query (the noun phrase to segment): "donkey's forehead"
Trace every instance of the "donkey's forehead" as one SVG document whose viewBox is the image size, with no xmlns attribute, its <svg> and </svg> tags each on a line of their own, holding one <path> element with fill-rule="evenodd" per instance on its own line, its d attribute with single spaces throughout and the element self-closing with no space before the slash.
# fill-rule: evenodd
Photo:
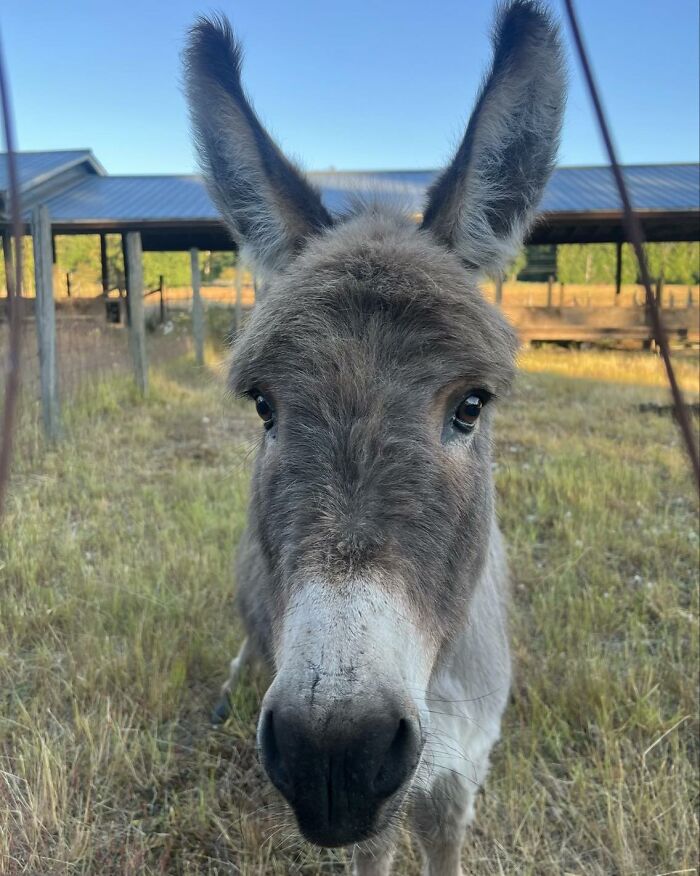
<svg viewBox="0 0 700 876">
<path fill-rule="evenodd" d="M 443 383 L 459 378 L 478 379 L 493 392 L 504 392 L 512 379 L 516 339 L 502 315 L 482 297 L 474 277 L 464 269 L 456 257 L 408 223 L 391 217 L 359 217 L 315 239 L 287 271 L 272 281 L 265 297 L 256 307 L 247 328 L 235 348 L 231 378 L 234 389 L 245 392 L 255 385 L 304 370 L 318 372 L 319 378 L 340 367 L 412 370 L 425 381 Z"/>
</svg>

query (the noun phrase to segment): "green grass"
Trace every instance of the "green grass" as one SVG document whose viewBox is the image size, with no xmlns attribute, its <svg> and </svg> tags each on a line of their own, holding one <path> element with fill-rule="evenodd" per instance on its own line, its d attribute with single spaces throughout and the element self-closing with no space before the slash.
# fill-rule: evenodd
<svg viewBox="0 0 700 876">
<path fill-rule="evenodd" d="M 224 398 L 213 369 L 201 371 L 180 361 L 153 370 L 149 401 L 139 401 L 126 381 L 105 382 L 67 412 L 64 444 L 52 451 L 21 456 L 0 536 L 0 872 L 43 874 L 313 874 L 346 872 L 344 853 L 318 853 L 292 837 L 256 762 L 253 733 L 263 682 L 252 677 L 237 691 L 235 717 L 219 732 L 208 729 L 208 713 L 242 633 L 230 606 L 232 552 L 243 525 L 250 455 L 258 429 L 251 412 Z M 658 360 L 649 355 L 542 350 L 524 353 L 518 389 L 499 415 L 497 465 L 501 520 L 509 542 L 514 581 L 513 632 L 516 678 L 503 734 L 464 854 L 469 874 L 631 874 L 694 873 L 698 858 L 698 547 L 697 504 L 676 429 L 670 418 L 638 413 L 638 402 L 666 399 Z M 420 871 L 409 836 L 403 836 L 396 873 L 414 876 Z M 697 362 L 686 361 L 679 370 L 686 388 L 697 388 Z"/>
</svg>

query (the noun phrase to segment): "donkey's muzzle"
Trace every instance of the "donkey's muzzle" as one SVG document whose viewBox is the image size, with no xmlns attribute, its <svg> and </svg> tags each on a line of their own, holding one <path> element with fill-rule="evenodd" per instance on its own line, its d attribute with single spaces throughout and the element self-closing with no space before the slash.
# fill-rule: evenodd
<svg viewBox="0 0 700 876">
<path fill-rule="evenodd" d="M 391 803 L 407 785 L 419 761 L 422 745 L 418 718 L 393 714 L 390 709 L 364 716 L 338 714 L 312 726 L 299 714 L 299 710 L 286 705 L 280 708 L 267 708 L 262 715 L 259 737 L 263 764 L 271 780 L 293 808 L 300 830 L 307 840 L 320 846 L 333 847 L 360 842 L 379 832 L 397 807 Z M 347 712 L 355 711 L 348 703 Z"/>
</svg>

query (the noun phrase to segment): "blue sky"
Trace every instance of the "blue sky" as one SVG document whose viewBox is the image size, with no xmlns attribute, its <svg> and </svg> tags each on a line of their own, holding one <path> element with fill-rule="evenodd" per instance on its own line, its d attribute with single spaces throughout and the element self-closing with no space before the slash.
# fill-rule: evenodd
<svg viewBox="0 0 700 876">
<path fill-rule="evenodd" d="M 0 26 L 11 78 L 20 149 L 91 147 L 110 173 L 175 173 L 195 170 L 181 83 L 179 55 L 186 29 L 197 13 L 218 9 L 228 14 L 247 48 L 244 80 L 261 116 L 283 147 L 308 169 L 431 168 L 443 163 L 460 137 L 490 52 L 487 39 L 493 8 L 492 0 L 437 0 L 376 0 L 350 3 L 345 0 L 221 0 L 213 7 L 197 0 L 122 0 L 106 3 L 95 0 L 26 0 L 2 4 Z M 697 161 L 699 148 L 698 35 L 700 29 L 698 0 L 578 0 L 579 14 L 622 158 L 627 163 Z M 571 89 L 560 158 L 560 164 L 597 164 L 604 160 L 577 63 L 571 54 Z M 561 14 L 560 0 L 551 0 L 555 10 Z"/>
</svg>

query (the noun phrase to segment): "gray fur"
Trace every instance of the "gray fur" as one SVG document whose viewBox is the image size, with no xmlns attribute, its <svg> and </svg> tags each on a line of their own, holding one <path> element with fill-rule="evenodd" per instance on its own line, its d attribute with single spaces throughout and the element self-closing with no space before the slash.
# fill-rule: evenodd
<svg viewBox="0 0 700 876">
<path fill-rule="evenodd" d="M 524 0 L 502 6 L 497 18 L 493 38 L 494 57 L 491 69 L 484 81 L 464 137 L 451 164 L 432 186 L 422 224 L 461 255 L 466 264 L 484 273 L 495 275 L 504 270 L 519 250 L 556 159 L 566 93 L 563 54 L 557 30 L 542 5 Z"/>
<path fill-rule="evenodd" d="M 242 93 L 239 76 L 240 55 L 226 22 L 203 20 L 194 29 L 187 55 L 188 96 L 205 174 L 238 244 L 252 249 L 268 272 L 267 290 L 234 348 L 229 383 L 237 394 L 263 394 L 274 408 L 275 426 L 262 436 L 253 476 L 248 522 L 237 556 L 237 603 L 250 639 L 241 656 L 255 651 L 277 675 L 268 695 L 317 711 L 329 728 L 341 689 L 345 702 L 381 701 L 381 689 L 355 688 L 385 670 L 360 651 L 348 662 L 332 638 L 322 641 L 320 664 L 301 654 L 290 673 L 285 634 L 291 607 L 310 581 L 352 605 L 352 583 L 372 581 L 403 610 L 396 620 L 421 634 L 407 649 L 425 647 L 431 662 L 424 691 L 399 691 L 420 716 L 423 750 L 411 782 L 377 818 L 374 843 L 356 846 L 353 861 L 358 876 L 388 873 L 392 855 L 391 827 L 400 809 L 409 808 L 430 876 L 457 876 L 465 828 L 473 817 L 474 795 L 486 777 L 490 749 L 498 738 L 510 682 L 505 552 L 495 517 L 491 454 L 492 410 L 513 382 L 516 337 L 498 310 L 485 301 L 475 284 L 478 272 L 499 270 L 522 240 L 553 163 L 564 101 L 561 53 L 555 25 L 536 3 L 516 0 L 498 13 L 492 68 L 455 159 L 433 188 L 421 228 L 399 214 L 368 207 L 334 225 L 311 189 L 265 134 Z M 490 396 L 472 435 L 459 434 L 451 424 L 454 407 L 474 388 Z M 314 637 L 314 615 L 308 614 L 308 636 Z M 232 679 L 242 669 L 239 659 L 232 664 Z"/>
</svg>

